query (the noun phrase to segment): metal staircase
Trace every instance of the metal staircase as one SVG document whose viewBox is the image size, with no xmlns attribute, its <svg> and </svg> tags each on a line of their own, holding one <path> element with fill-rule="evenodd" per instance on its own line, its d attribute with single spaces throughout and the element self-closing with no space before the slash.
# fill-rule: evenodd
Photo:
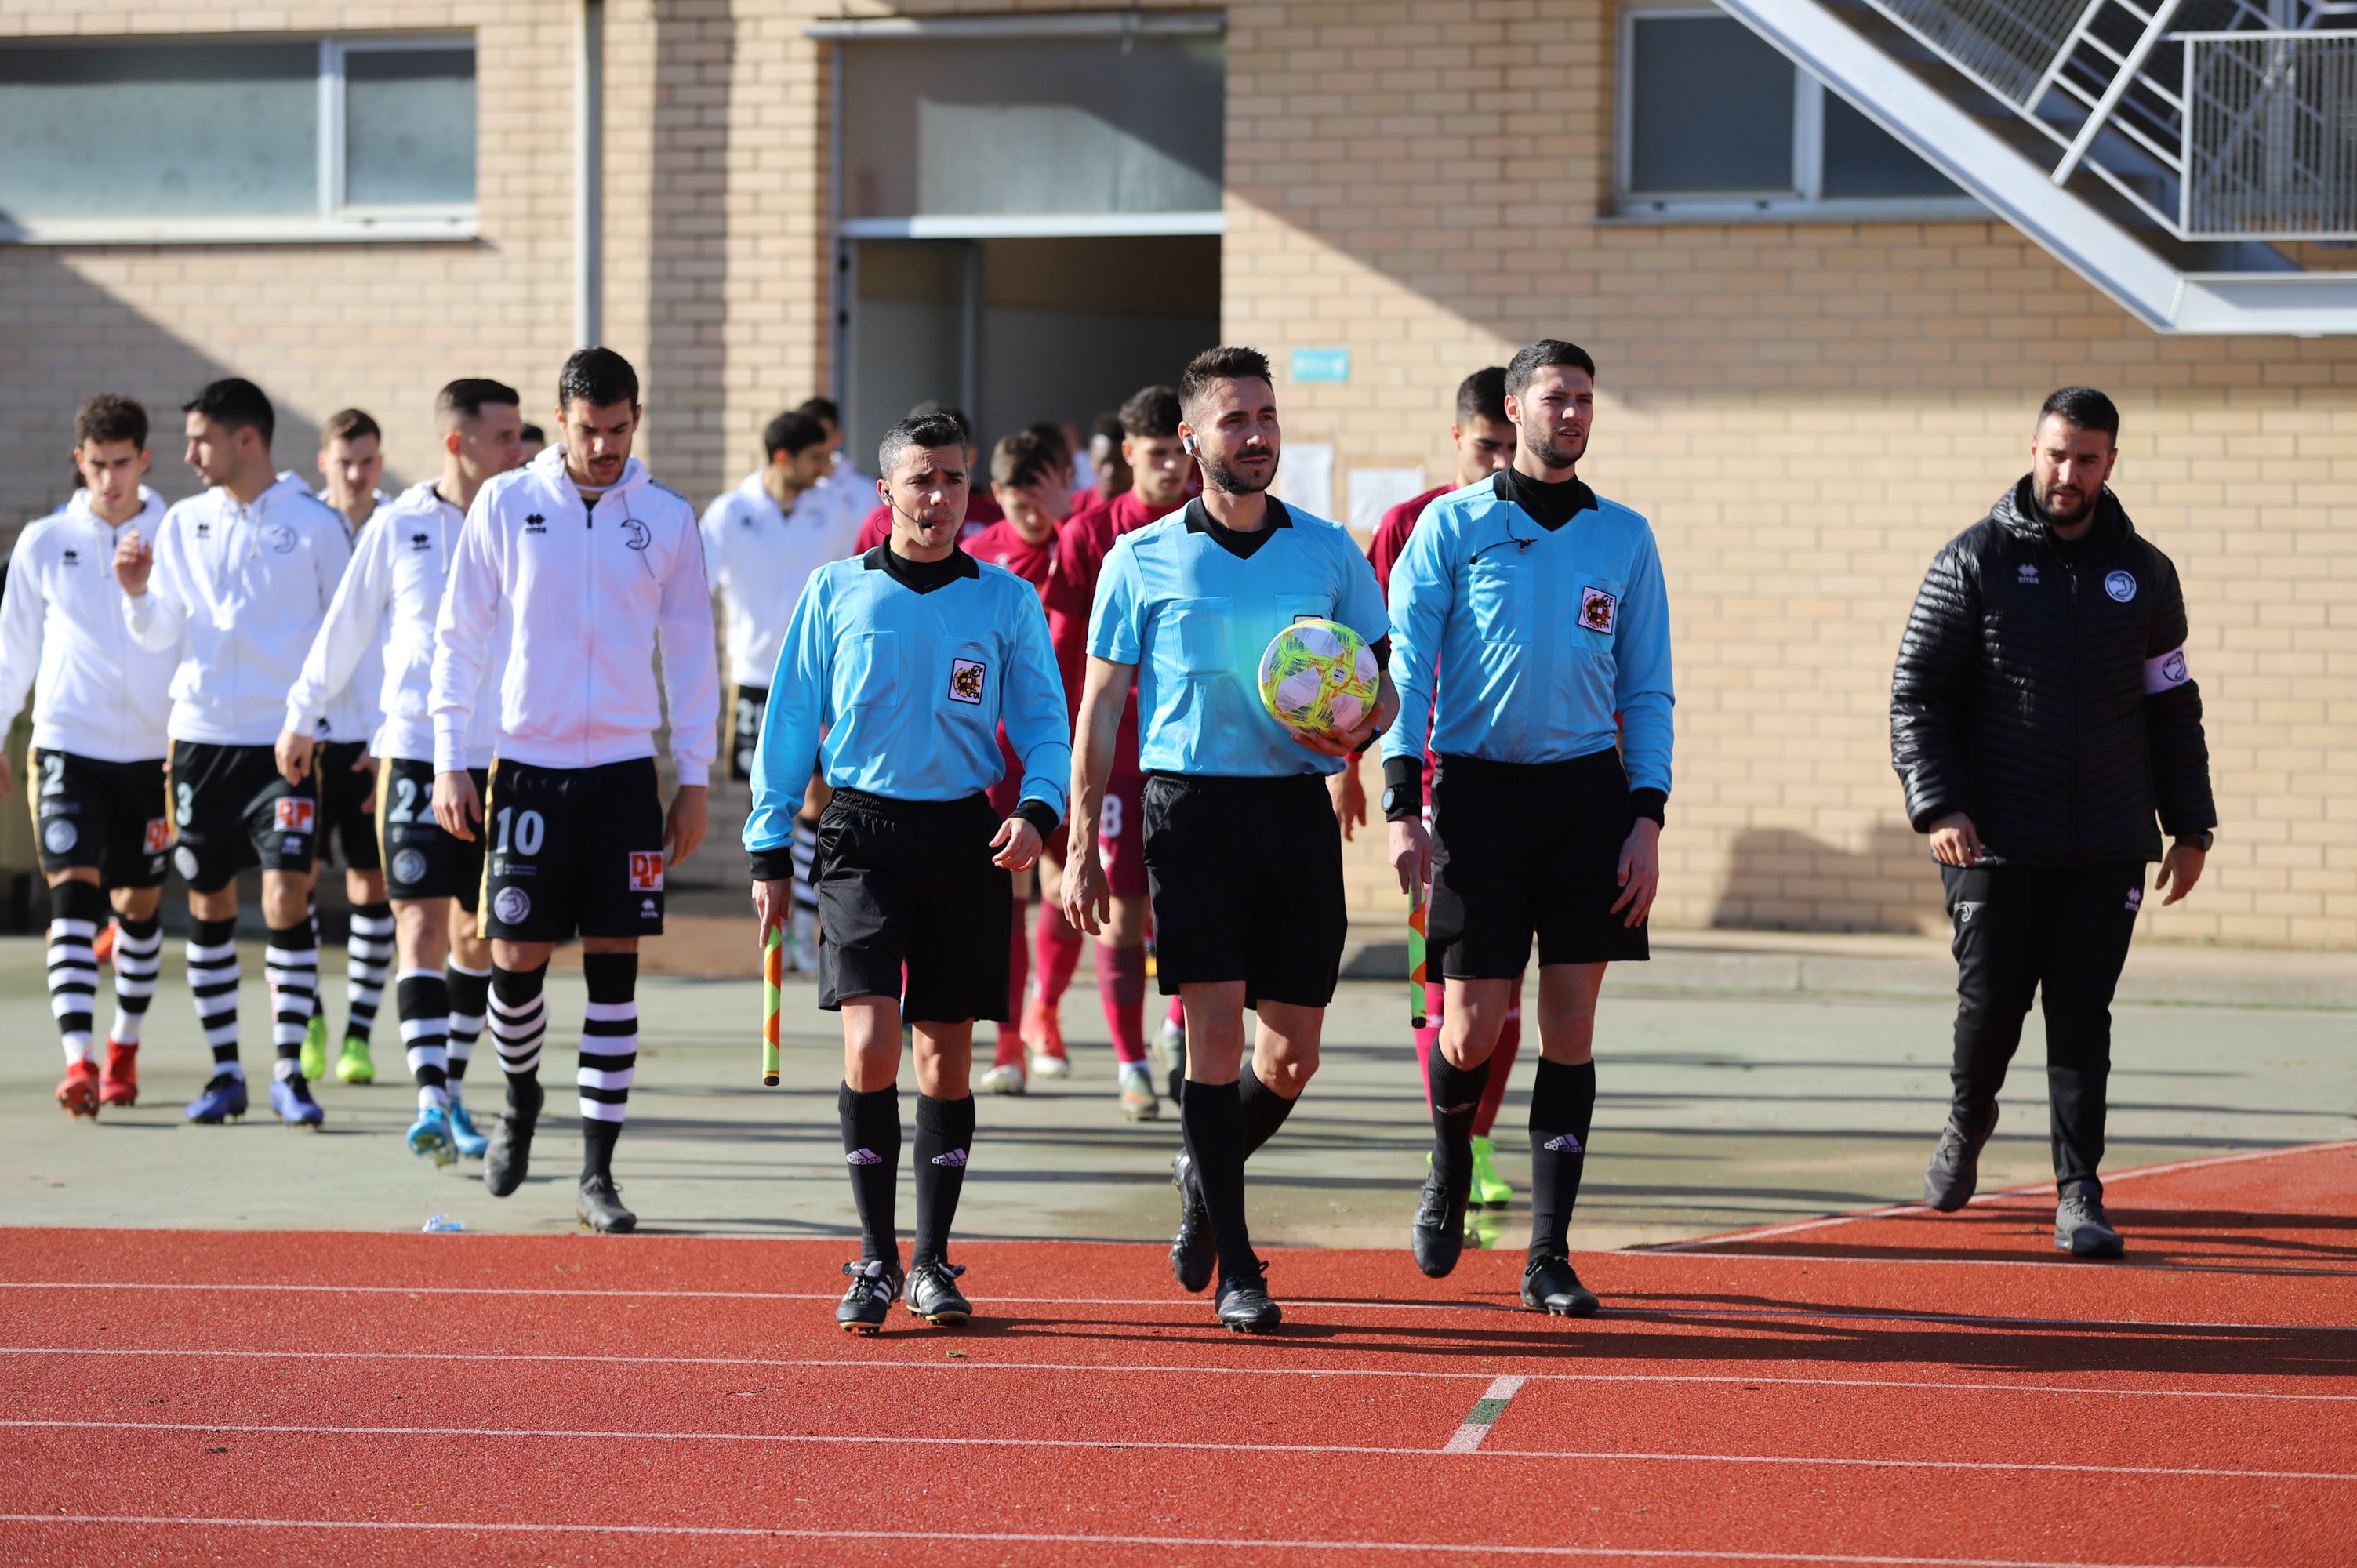
<svg viewBox="0 0 2357 1568">
<path fill-rule="evenodd" d="M 2157 331 L 2208 333 L 2357 334 L 2357 0 L 1717 0 L 1720 5 Z"/>
</svg>

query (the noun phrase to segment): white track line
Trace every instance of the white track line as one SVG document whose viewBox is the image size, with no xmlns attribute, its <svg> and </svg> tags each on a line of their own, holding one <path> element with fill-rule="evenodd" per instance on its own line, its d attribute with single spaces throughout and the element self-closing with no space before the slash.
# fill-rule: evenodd
<svg viewBox="0 0 2357 1568">
<path fill-rule="evenodd" d="M 327 1530 L 487 1531 L 559 1534 L 1036 1544 L 1113 1545 L 1354 1552 L 1419 1552 L 1610 1559 L 1646 1558 L 1720 1562 L 1798 1563 L 1857 1565 L 1861 1568 L 2199 1568 L 2191 1564 L 2095 1563 L 2039 1560 L 1491 1543 L 1300 1539 L 931 1531 L 905 1528 L 877 1530 L 711 1526 L 443 1521 L 295 1520 L 188 1516 L 0 1514 L 0 1523 L 252 1528 Z"/>
<path fill-rule="evenodd" d="M 2126 1320 L 2004 1317 L 1913 1311 L 1838 1308 L 1606 1307 L 1597 1316 L 1619 1322 L 1749 1319 L 1803 1322 L 1903 1322 L 1983 1328 L 2114 1329 L 2142 1333 L 2157 1330 L 2196 1330 L 2232 1333 L 2357 1333 L 2357 1324 L 2262 1324 L 2149 1319 Z M 252 1292 L 296 1294 L 621 1298 L 664 1300 L 718 1299 L 798 1302 L 836 1302 L 836 1294 L 625 1290 L 573 1290 L 520 1287 L 372 1286 L 113 1282 L 0 1282 L 0 1290 Z M 1395 1311 L 1501 1314 L 1526 1318 L 1528 1310 L 1499 1302 L 1407 1303 L 1288 1295 L 1291 1305 L 1345 1308 L 1374 1313 Z M 1200 1305 L 1170 1298 L 1001 1297 L 985 1300 L 983 1307 L 1027 1305 L 1200 1308 Z"/>
<path fill-rule="evenodd" d="M 1630 1251 L 1634 1253 L 1677 1253 L 1709 1247 L 1756 1240 L 1875 1219 L 1936 1212 L 1921 1203 L 1911 1203 L 1720 1235 L 1686 1242 L 1666 1243 Z M 2190 1170 L 2277 1158 L 2296 1155 L 2357 1149 L 2357 1140 L 2341 1140 L 2276 1149 L 2233 1154 L 2133 1168 L 2102 1177 L 2106 1189 L 2119 1182 Z M 2010 1197 L 2056 1191 L 2053 1181 L 2019 1186 L 1974 1197 L 1969 1203 L 1980 1206 Z"/>
<path fill-rule="evenodd" d="M 433 1351 L 354 1351 L 45 1347 L 0 1347 L 0 1356 L 285 1359 L 300 1361 L 363 1360 L 716 1367 L 949 1373 L 993 1370 L 1072 1374 L 1345 1378 L 1449 1380 L 1492 1377 L 1491 1371 L 1335 1367 L 1259 1367 L 1128 1363 L 1048 1363 L 965 1359 L 959 1362 L 880 1359 L 640 1356 Z M 1583 1373 L 1534 1371 L 1517 1375 L 1523 1382 L 1717 1384 L 1921 1390 L 1924 1391 L 2357 1403 L 2357 1395 L 2229 1390 L 2112 1389 L 2087 1386 L 1710 1374 Z"/>
<path fill-rule="evenodd" d="M 334 1426 L 296 1423 L 225 1423 L 9 1419 L 0 1420 L 0 1429 L 188 1433 L 210 1434 L 582 1440 L 742 1443 L 798 1446 L 952 1446 L 1045 1449 L 1200 1451 L 1238 1453 L 1294 1453 L 1429 1458 L 1441 1450 L 1420 1446 L 1092 1439 L 833 1434 L 582 1429 Z M 1961 1461 L 1684 1453 L 1483 1449 L 1485 1455 L 1555 1461 L 1718 1464 L 2017 1473 L 2022 1472 L 2212 1478 L 2357 1482 L 2357 1473 L 2228 1469 L 2186 1466 L 2127 1466 L 2041 1462 Z"/>
</svg>

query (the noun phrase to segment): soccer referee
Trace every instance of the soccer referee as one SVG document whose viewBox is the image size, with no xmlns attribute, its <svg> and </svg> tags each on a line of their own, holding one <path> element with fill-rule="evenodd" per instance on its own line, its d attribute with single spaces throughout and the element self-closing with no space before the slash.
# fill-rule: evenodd
<svg viewBox="0 0 2357 1568">
<path fill-rule="evenodd" d="M 886 542 L 813 573 L 788 628 L 754 761 L 751 811 L 744 831 L 763 937 L 789 914 L 794 817 L 815 767 L 834 793 L 820 820 L 811 875 L 820 911 L 820 1006 L 843 1013 L 846 1055 L 838 1106 L 843 1144 L 863 1233 L 863 1252 L 836 1313 L 840 1327 L 876 1334 L 903 1286 L 893 1214 L 901 1132 L 898 1083 L 903 1015 L 912 1021 L 918 1089 L 915 1148 L 917 1226 L 906 1290 L 909 1311 L 936 1325 L 963 1324 L 972 1314 L 946 1251 L 975 1123 L 970 1079 L 974 1020 L 1007 1018 L 1012 910 L 1007 873 L 1028 870 L 1063 811 L 1070 753 L 1063 693 L 1038 593 L 1028 582 L 955 548 L 971 483 L 963 426 L 941 413 L 901 421 L 880 443 L 878 491 L 892 518 Z M 1018 805 L 1001 821 L 984 793 L 1004 770 L 1000 725 L 1022 772 Z"/>
<path fill-rule="evenodd" d="M 2216 823 L 2199 693 L 2186 662 L 2187 616 L 2174 564 L 2135 529 L 2107 482 L 2117 458 L 2118 409 L 2100 390 L 2068 386 L 2041 405 L 2031 448 L 2032 468 L 1934 558 L 1909 618 L 1896 664 L 1891 703 L 1892 754 L 1911 822 L 1940 865 L 1960 972 L 1949 1119 L 1925 1175 L 1924 1202 L 1941 1212 L 1962 1208 L 1975 1194 L 1979 1154 L 1997 1122 L 1997 1100 L 2034 992 L 2041 993 L 2046 1024 L 2051 1153 L 2059 1196 L 2053 1245 L 2081 1257 L 2118 1258 L 2125 1245 L 2104 1212 L 2097 1167 L 2104 1151 L 2112 999 L 2143 902 L 2147 863 L 2161 860 L 2156 888 L 2174 904 L 2199 881 Z"/>
<path fill-rule="evenodd" d="M 1180 381 L 1181 437 L 1202 468 L 1204 493 L 1179 511 L 1122 536 L 1105 560 L 1096 590 L 1075 747 L 1070 846 L 1060 894 L 1069 919 L 1093 935 L 1109 917 L 1110 892 L 1097 843 L 1101 807 L 1116 758 L 1116 732 L 1133 680 L 1136 686 L 1146 872 L 1161 992 L 1183 997 L 1188 1043 L 1180 1118 L 1185 1148 L 1174 1164 L 1182 1223 L 1172 1251 L 1174 1273 L 1189 1291 L 1204 1288 L 1216 1253 L 1218 1321 L 1236 1332 L 1272 1332 L 1282 1321 L 1246 1230 L 1243 1162 L 1282 1125 L 1317 1065 L 1322 1018 L 1336 984 L 1346 931 L 1340 831 L 1324 780 L 1378 732 L 1399 704 L 1386 674 L 1375 710 L 1357 732 L 1328 740 L 1298 736 L 1277 724 L 1257 698 L 1261 653 L 1281 629 L 1305 617 L 1341 622 L 1384 656 L 1385 617 L 1372 569 L 1340 525 L 1288 508 L 1265 493 L 1277 470 L 1281 436 L 1267 360 L 1254 349 L 1228 346 L 1197 355 Z M 1243 1012 L 1259 1014 L 1252 1063 L 1243 1065 Z"/>
<path fill-rule="evenodd" d="M 1504 373 L 1505 412 L 1518 432 L 1511 467 L 1433 502 L 1393 570 L 1389 603 L 1401 708 L 1382 741 L 1390 852 L 1405 890 L 1429 879 L 1428 942 L 1444 979 L 1443 1030 L 1428 1072 L 1436 1150 L 1410 1239 L 1420 1270 L 1439 1278 L 1457 1264 L 1472 1173 L 1470 1134 L 1497 1041 L 1536 937 L 1542 1056 L 1532 1094 L 1533 1231 L 1521 1292 L 1525 1306 L 1560 1316 L 1587 1316 L 1598 1306 L 1568 1262 L 1567 1230 L 1584 1165 L 1597 1089 L 1592 1050 L 1596 1006 L 1609 962 L 1649 957 L 1645 922 L 1659 884 L 1658 841 L 1671 783 L 1673 683 L 1666 592 L 1653 534 L 1641 515 L 1596 495 L 1577 475 L 1594 416 L 1595 363 L 1577 345 L 1543 338 L 1516 353 Z M 1431 832 L 1421 822 L 1426 725 L 1436 765 Z"/>
</svg>

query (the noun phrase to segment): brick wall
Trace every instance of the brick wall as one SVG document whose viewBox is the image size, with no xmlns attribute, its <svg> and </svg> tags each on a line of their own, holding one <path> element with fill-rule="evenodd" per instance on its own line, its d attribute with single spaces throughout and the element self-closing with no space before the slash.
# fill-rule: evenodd
<svg viewBox="0 0 2357 1568">
<path fill-rule="evenodd" d="M 1653 519 L 1672 587 L 1679 682 L 1678 752 L 1661 917 L 1665 923 L 1908 929 L 1937 923 L 1936 879 L 1907 824 L 1887 756 L 1888 667 L 1909 602 L 1930 556 L 2024 470 L 2033 410 L 2051 387 L 2083 380 L 2110 390 L 2126 419 L 2116 486 L 2136 522 L 2177 561 L 2185 580 L 2223 825 L 2210 879 L 2189 903 L 2146 917 L 2164 938 L 2314 946 L 2357 946 L 2357 341 L 2158 338 L 2002 223 L 1624 226 L 1610 224 L 1611 12 L 1593 0 L 1401 5 L 1303 2 L 1231 7 L 1227 334 L 1285 357 L 1299 345 L 1351 349 L 1350 383 L 1278 387 L 1289 437 L 1334 443 L 1338 468 L 1417 465 L 1445 475 L 1449 393 L 1459 376 L 1541 334 L 1577 339 L 1600 361 L 1600 412 L 1585 477 Z M 1371 908 L 1399 906 L 1372 853 L 1353 858 L 1353 894 Z"/>
</svg>

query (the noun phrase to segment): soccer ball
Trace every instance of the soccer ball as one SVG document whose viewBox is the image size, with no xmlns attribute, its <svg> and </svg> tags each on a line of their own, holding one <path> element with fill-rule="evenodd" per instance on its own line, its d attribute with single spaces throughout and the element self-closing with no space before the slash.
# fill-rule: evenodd
<svg viewBox="0 0 2357 1568">
<path fill-rule="evenodd" d="M 1330 619 L 1305 618 L 1289 625 L 1269 642 L 1258 667 L 1258 688 L 1265 709 L 1278 723 L 1298 733 L 1331 737 L 1355 731 L 1377 700 L 1381 673 L 1373 653 L 1353 630 Z"/>
</svg>

